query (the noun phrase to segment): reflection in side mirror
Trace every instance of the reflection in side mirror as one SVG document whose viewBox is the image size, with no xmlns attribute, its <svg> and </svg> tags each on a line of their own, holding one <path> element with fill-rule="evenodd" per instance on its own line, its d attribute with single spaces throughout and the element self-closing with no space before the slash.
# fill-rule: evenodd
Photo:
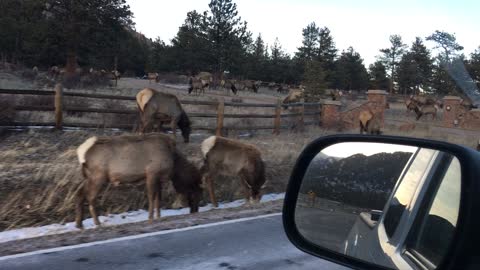
<svg viewBox="0 0 480 270">
<path fill-rule="evenodd" d="M 318 246 L 368 262 L 395 269 L 416 269 L 435 269 L 445 255 L 454 236 L 460 204 L 461 178 L 460 164 L 457 158 L 447 153 L 435 150 L 401 145 L 374 143 L 357 143 L 349 142 L 332 145 L 322 150 L 310 163 L 302 182 L 295 209 L 295 223 L 300 234 L 308 241 Z"/>
</svg>

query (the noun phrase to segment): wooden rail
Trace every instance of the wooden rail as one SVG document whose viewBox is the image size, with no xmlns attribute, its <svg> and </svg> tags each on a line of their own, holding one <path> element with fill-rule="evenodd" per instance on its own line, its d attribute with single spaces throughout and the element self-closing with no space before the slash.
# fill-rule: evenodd
<svg viewBox="0 0 480 270">
<path fill-rule="evenodd" d="M 288 104 L 288 108 L 295 108 L 295 112 L 289 113 L 282 113 L 282 108 L 286 108 L 279 99 L 275 104 L 259 103 L 246 103 L 226 102 L 222 100 L 218 101 L 186 100 L 180 100 L 181 104 L 199 106 L 209 106 L 217 108 L 214 113 L 194 112 L 188 113 L 189 117 L 194 118 L 209 118 L 217 120 L 215 127 L 197 126 L 192 126 L 192 129 L 203 130 L 213 130 L 218 135 L 223 135 L 224 130 L 256 130 L 272 129 L 274 134 L 279 134 L 281 129 L 286 129 L 290 127 L 281 125 L 281 119 L 290 118 L 296 118 L 298 122 L 295 126 L 302 127 L 305 125 L 317 125 L 320 121 L 315 121 L 305 122 L 305 117 L 311 117 L 320 116 L 320 108 L 312 112 L 311 109 L 304 111 L 308 107 L 321 107 L 321 103 L 294 103 Z M 23 90 L 15 89 L 0 89 L 0 94 L 13 95 L 25 95 L 52 96 L 54 106 L 28 105 L 17 105 L 14 107 L 16 111 L 30 111 L 55 112 L 55 122 L 51 123 L 16 122 L 0 124 L 4 126 L 19 127 L 41 126 L 50 127 L 54 127 L 58 129 L 67 128 L 107 128 L 132 129 L 133 125 L 121 124 L 69 123 L 64 121 L 63 113 L 90 113 L 107 114 L 134 115 L 138 113 L 137 110 L 131 109 L 100 108 L 69 106 L 65 104 L 65 100 L 70 97 L 110 100 L 133 101 L 137 99 L 132 96 L 112 95 L 89 93 L 84 93 L 69 91 L 64 91 L 61 85 L 56 85 L 54 91 L 48 90 L 35 90 L 27 89 Z M 242 126 L 225 126 L 224 122 L 226 118 L 233 119 L 272 119 L 272 125 Z M 237 114 L 225 113 L 225 107 L 266 108 L 272 108 L 272 114 L 248 113 L 241 113 Z M 163 116 L 163 121 L 170 121 Z"/>
</svg>

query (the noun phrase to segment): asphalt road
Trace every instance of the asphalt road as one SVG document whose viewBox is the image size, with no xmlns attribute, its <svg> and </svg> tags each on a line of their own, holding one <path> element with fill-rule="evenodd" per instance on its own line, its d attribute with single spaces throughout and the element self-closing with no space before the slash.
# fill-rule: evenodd
<svg viewBox="0 0 480 270">
<path fill-rule="evenodd" d="M 297 249 L 289 242 L 284 233 L 280 215 L 276 215 L 224 224 L 214 225 L 160 234 L 146 237 L 122 240 L 110 240 L 100 244 L 83 246 L 61 250 L 57 249 L 25 256 L 19 256 L 7 258 L 0 258 L 0 269 L 48 269 L 52 270 L 77 269 L 147 269 L 151 270 L 180 269 L 222 269 L 226 270 L 245 269 L 316 269 L 341 270 L 348 269 L 330 262 L 305 254 Z"/>
</svg>

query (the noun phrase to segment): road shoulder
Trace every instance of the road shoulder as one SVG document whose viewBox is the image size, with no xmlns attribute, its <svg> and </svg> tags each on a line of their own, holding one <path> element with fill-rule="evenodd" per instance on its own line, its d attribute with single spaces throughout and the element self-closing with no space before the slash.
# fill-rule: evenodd
<svg viewBox="0 0 480 270">
<path fill-rule="evenodd" d="M 8 242 L 3 244 L 0 248 L 0 256 L 4 256 L 64 246 L 68 246 L 122 237 L 155 232 L 166 230 L 177 229 L 194 226 L 223 221 L 263 215 L 282 212 L 283 200 L 277 200 L 256 205 L 227 209 L 216 209 L 200 213 L 178 216 L 166 217 L 155 221 L 150 225 L 148 221 L 115 226 L 103 227 L 99 228 L 40 237 Z"/>
</svg>

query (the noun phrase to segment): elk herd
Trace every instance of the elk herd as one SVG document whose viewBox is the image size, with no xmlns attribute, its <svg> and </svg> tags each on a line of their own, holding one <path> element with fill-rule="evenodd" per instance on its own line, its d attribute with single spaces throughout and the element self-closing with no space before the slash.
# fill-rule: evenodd
<svg viewBox="0 0 480 270">
<path fill-rule="evenodd" d="M 77 148 L 77 154 L 84 180 L 76 195 L 76 227 L 83 228 L 83 204 L 87 200 L 89 210 L 95 224 L 100 225 L 96 209 L 96 198 L 103 186 L 109 183 L 115 186 L 128 183 L 143 182 L 146 186 L 146 190 L 148 201 L 148 218 L 152 223 L 154 216 L 160 217 L 162 188 L 170 181 L 177 193 L 183 195 L 187 200 L 191 213 L 198 212 L 203 193 L 202 182 L 206 183 L 211 202 L 216 208 L 218 205 L 214 190 L 214 180 L 218 175 L 239 176 L 244 190 L 246 203 L 254 203 L 259 201 L 261 197 L 261 190 L 266 182 L 264 161 L 262 159 L 260 150 L 255 146 L 235 140 L 216 136 L 212 136 L 204 140 L 198 150 L 203 158 L 203 164 L 199 169 L 186 158 L 176 146 L 175 133 L 177 125 L 181 129 L 185 144 L 189 142 L 190 132 L 190 121 L 177 98 L 173 95 L 147 88 L 140 91 L 136 97 L 139 114 L 139 120 L 138 134 L 107 137 L 91 137 Z M 166 118 L 169 118 L 174 137 L 158 133 L 148 133 L 154 130 L 155 124 L 160 128 Z"/>
<path fill-rule="evenodd" d="M 215 76 L 209 72 L 199 72 L 198 74 L 188 77 L 188 94 L 200 95 L 204 95 L 206 90 L 213 89 L 222 89 L 227 93 L 231 91 L 234 95 L 237 95 L 239 91 L 247 91 L 255 93 L 258 93 L 260 87 L 264 87 L 270 90 L 280 93 L 288 93 L 293 89 L 297 89 L 300 87 L 298 86 L 281 83 L 267 82 L 251 80 L 229 79 L 222 76 Z M 153 72 L 149 72 L 143 77 L 149 80 L 149 85 L 153 82 L 160 83 L 160 77 L 159 73 Z"/>
</svg>

